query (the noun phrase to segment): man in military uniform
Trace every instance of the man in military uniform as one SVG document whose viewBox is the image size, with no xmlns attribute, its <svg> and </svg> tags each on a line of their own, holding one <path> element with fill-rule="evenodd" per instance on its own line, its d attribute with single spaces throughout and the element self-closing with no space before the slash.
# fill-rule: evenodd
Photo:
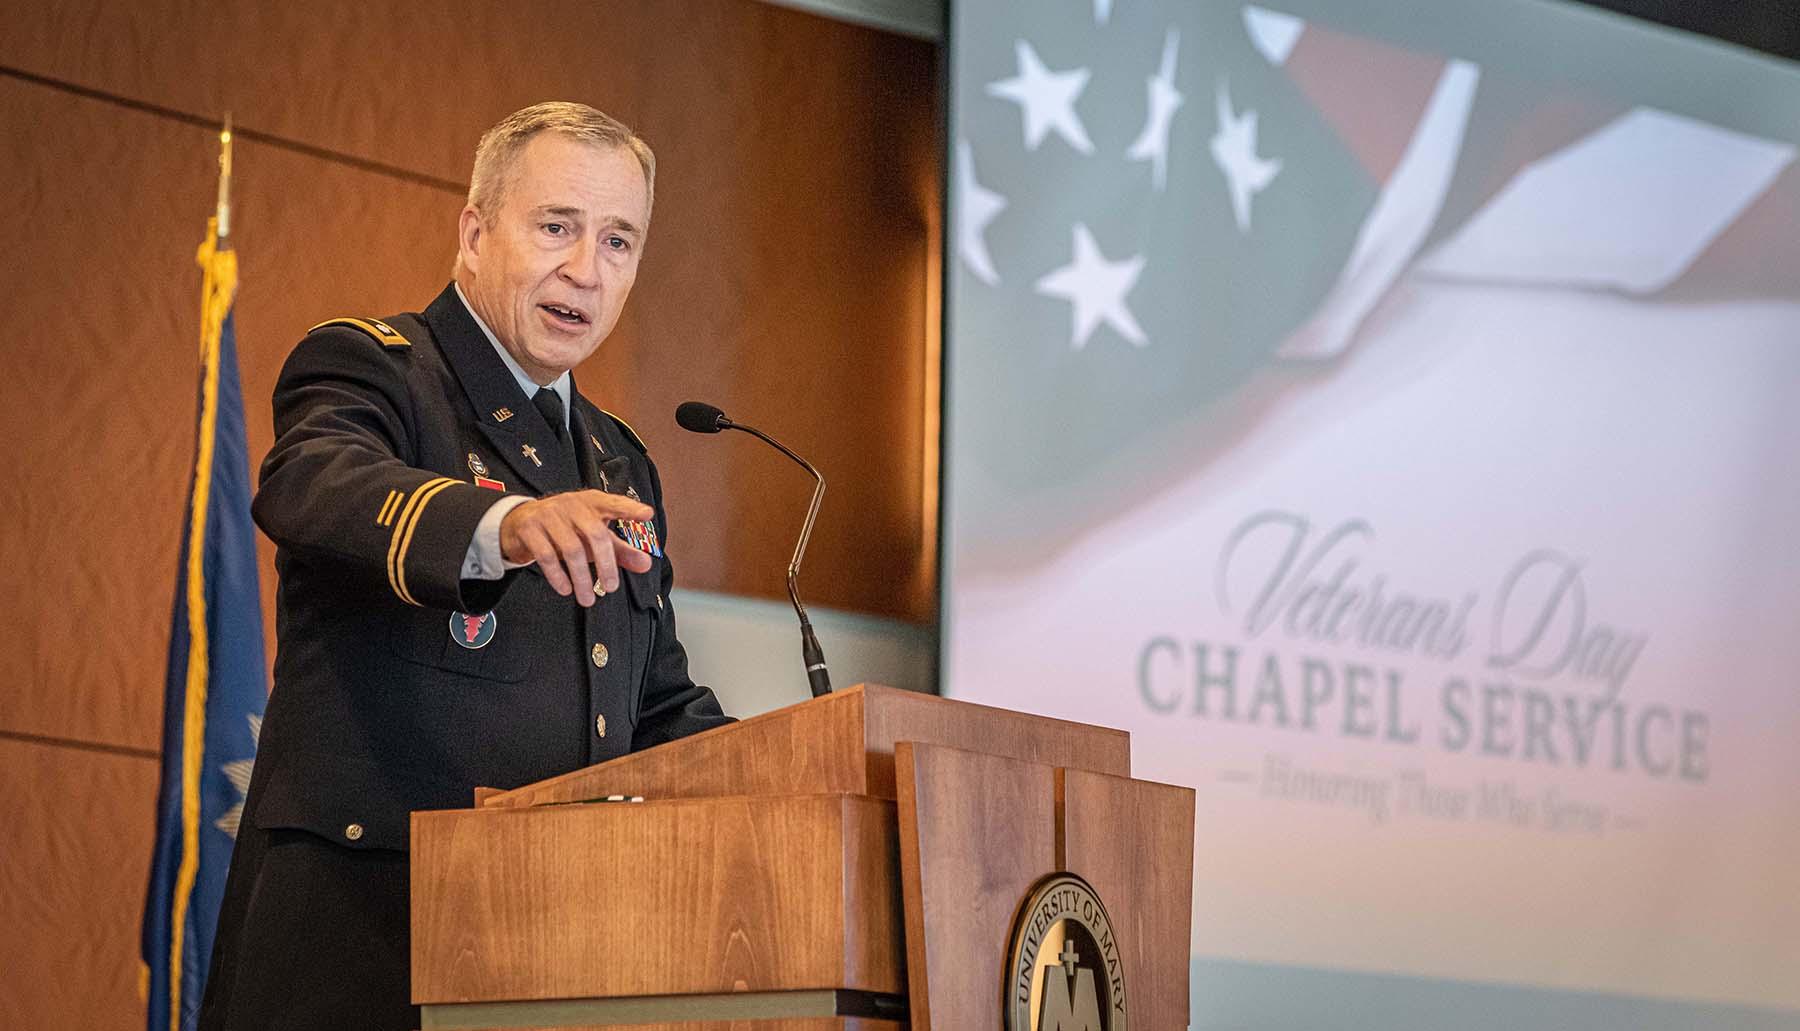
<svg viewBox="0 0 1800 1031">
<path fill-rule="evenodd" d="M 611 117 L 579 104 L 541 104 L 513 114 L 483 135 L 463 212 L 454 282 L 422 312 L 383 320 L 341 319 L 314 328 L 289 357 L 274 393 L 276 441 L 263 466 L 253 515 L 279 548 L 278 648 L 274 686 L 224 900 L 202 1015 L 202 1028 L 418 1028 L 420 1014 L 410 1005 L 406 836 L 410 810 L 469 806 L 475 786 L 514 787 L 725 723 L 713 693 L 692 683 L 675 629 L 659 478 L 635 433 L 576 393 L 570 372 L 610 334 L 635 278 L 651 210 L 655 163 L 647 146 Z"/>
</svg>

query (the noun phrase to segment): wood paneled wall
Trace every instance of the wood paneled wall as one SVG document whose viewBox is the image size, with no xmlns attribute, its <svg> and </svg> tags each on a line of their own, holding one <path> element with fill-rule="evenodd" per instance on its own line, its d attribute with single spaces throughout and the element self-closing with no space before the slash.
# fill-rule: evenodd
<svg viewBox="0 0 1800 1031">
<path fill-rule="evenodd" d="M 582 388 L 643 433 L 664 474 L 681 585 L 775 598 L 810 487 L 801 473 L 747 439 L 690 437 L 673 427 L 672 407 L 690 397 L 709 400 L 808 454 L 832 482 L 803 584 L 809 601 L 923 622 L 934 617 L 935 423 L 928 418 L 940 211 L 937 54 L 932 45 L 748 0 L 545 0 L 541 2 L 62 0 L 7 6 L 0 42 L 0 137 L 4 138 L 0 271 L 9 323 L 0 422 L 13 473 L 0 481 L 0 562 L 14 634 L 0 653 L 0 806 L 0 1027 L 131 1027 L 143 1019 L 135 991 L 138 918 L 152 829 L 163 678 L 180 522 L 193 449 L 199 276 L 192 258 L 215 198 L 216 119 L 231 110 L 237 127 L 233 238 L 242 262 L 237 324 L 253 463 L 272 443 L 268 396 L 284 356 L 309 324 L 337 314 L 383 314 L 422 307 L 447 280 L 462 189 L 478 134 L 505 113 L 541 99 L 580 99 L 619 116 L 650 140 L 660 158 L 656 207 L 639 284 L 614 337 L 576 373 Z M 272 549 L 261 541 L 266 622 L 273 623 Z"/>
</svg>

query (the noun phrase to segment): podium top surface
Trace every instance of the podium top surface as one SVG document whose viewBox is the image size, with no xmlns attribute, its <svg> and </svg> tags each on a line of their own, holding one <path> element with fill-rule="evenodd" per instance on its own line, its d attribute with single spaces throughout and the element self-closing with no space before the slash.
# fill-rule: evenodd
<svg viewBox="0 0 1800 1031">
<path fill-rule="evenodd" d="M 640 795 L 649 798 L 681 798 L 744 795 L 843 793 L 895 799 L 894 744 L 900 741 L 939 744 L 1055 766 L 1076 768 L 1125 777 L 1130 775 L 1129 733 L 875 685 L 857 686 L 513 790 L 485 795 L 482 807 L 512 807 L 593 799 L 612 794 Z"/>
</svg>

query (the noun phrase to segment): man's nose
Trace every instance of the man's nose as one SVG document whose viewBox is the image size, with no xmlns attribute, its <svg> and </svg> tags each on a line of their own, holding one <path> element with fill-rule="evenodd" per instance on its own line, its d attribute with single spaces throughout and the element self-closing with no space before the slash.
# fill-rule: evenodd
<svg viewBox="0 0 1800 1031">
<path fill-rule="evenodd" d="M 559 269 L 559 273 L 564 280 L 574 286 L 581 288 L 591 288 L 599 283 L 599 244 L 593 236 L 587 236 L 569 253 L 567 259 Z"/>
</svg>

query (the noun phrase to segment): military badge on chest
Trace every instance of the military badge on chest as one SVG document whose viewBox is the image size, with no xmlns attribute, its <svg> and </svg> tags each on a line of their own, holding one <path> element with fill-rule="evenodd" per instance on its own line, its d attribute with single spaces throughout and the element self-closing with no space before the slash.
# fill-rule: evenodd
<svg viewBox="0 0 1800 1031">
<path fill-rule="evenodd" d="M 614 531 L 629 544 L 656 557 L 662 557 L 662 551 L 654 523 L 634 520 L 614 520 Z"/>
<path fill-rule="evenodd" d="M 467 455 L 468 468 L 473 476 L 475 485 L 488 489 L 505 492 L 505 483 L 488 477 L 489 468 L 482 458 L 472 449 Z"/>
<path fill-rule="evenodd" d="M 641 496 L 630 481 L 632 465 L 629 458 L 622 456 L 612 456 L 600 462 L 597 470 L 601 489 L 609 493 L 624 495 L 634 501 L 642 501 Z M 656 557 L 662 557 L 660 541 L 653 522 L 620 519 L 613 522 L 614 532 L 631 545 Z M 597 438 L 591 438 L 596 448 L 604 452 Z"/>
<path fill-rule="evenodd" d="M 481 614 L 472 614 L 460 612 L 451 612 L 449 626 L 450 636 L 455 643 L 468 650 L 475 650 L 483 648 L 493 639 L 497 626 L 497 615 L 492 611 Z"/>
</svg>

